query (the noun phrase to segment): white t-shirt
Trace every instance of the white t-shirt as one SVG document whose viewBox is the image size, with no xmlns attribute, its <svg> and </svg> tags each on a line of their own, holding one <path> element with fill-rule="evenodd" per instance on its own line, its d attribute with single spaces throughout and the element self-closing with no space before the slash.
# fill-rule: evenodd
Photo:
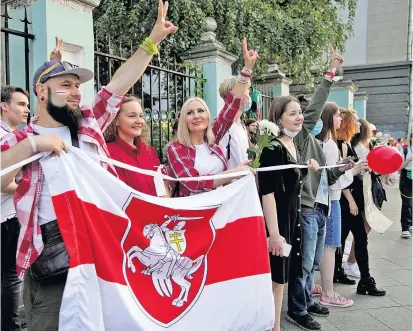
<svg viewBox="0 0 413 331">
<path fill-rule="evenodd" d="M 364 144 L 360 143 L 358 143 L 354 148 L 355 151 L 359 159 L 367 159 L 368 154 L 370 153 L 370 149 L 367 148 Z"/>
<path fill-rule="evenodd" d="M 5 222 L 7 220 L 16 216 L 16 213 L 14 204 L 13 199 L 14 195 L 13 194 L 5 193 L 1 193 L 1 223 Z M 1 123 L 0 134 L 0 139 L 1 139 L 9 133 L 13 131 L 12 130 L 6 122 L 0 121 Z"/>
<path fill-rule="evenodd" d="M 38 209 L 38 214 L 39 224 L 42 225 L 57 219 L 54 209 L 50 193 L 48 187 L 46 177 L 44 177 L 42 188 L 40 194 L 39 204 Z M 65 142 L 67 146 L 72 146 L 72 142 L 69 128 L 65 126 L 53 128 L 42 127 L 37 125 L 33 125 L 36 131 L 37 132 L 42 135 L 45 134 L 53 134 L 58 136 Z M 87 152 L 91 152 L 96 153 L 98 148 L 92 144 L 83 142 L 79 140 L 79 148 Z"/>
<path fill-rule="evenodd" d="M 230 147 L 230 157 L 228 160 L 228 169 L 234 168 L 242 162 L 248 160 L 247 148 L 249 148 L 248 135 L 246 130 L 241 123 L 233 123 L 228 132 L 224 136 L 221 140 L 219 144 L 226 158 L 228 157 L 228 150 L 227 152 L 228 144 L 228 140 Z M 231 139 L 229 142 L 229 135 L 231 135 Z"/>
<path fill-rule="evenodd" d="M 195 145 L 196 151 L 194 167 L 198 172 L 201 176 L 206 175 L 211 175 L 220 173 L 224 171 L 224 164 L 220 158 L 215 154 L 211 153 L 206 142 L 199 145 Z"/>
<path fill-rule="evenodd" d="M 339 177 L 335 184 L 329 186 L 330 194 L 330 201 L 336 200 L 340 200 L 341 195 L 341 191 L 350 185 L 353 181 L 353 174 L 352 170 L 348 170 L 343 175 Z M 328 139 L 323 145 L 323 149 L 326 156 L 326 163 L 328 166 L 337 164 L 337 162 L 341 160 L 341 158 L 337 144 L 331 139 Z"/>
</svg>

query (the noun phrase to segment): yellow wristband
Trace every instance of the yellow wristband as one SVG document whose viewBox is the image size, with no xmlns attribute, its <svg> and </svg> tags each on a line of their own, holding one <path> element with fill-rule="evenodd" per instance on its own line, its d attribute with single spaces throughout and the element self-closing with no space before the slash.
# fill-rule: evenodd
<svg viewBox="0 0 413 331">
<path fill-rule="evenodd" d="M 159 53 L 159 52 L 156 45 L 150 38 L 146 38 L 140 46 L 141 50 L 142 49 L 150 55 L 154 55 Z"/>
</svg>

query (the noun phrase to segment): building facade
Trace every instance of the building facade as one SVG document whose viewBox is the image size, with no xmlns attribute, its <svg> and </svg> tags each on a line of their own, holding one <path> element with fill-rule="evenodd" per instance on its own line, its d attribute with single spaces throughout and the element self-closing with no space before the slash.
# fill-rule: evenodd
<svg viewBox="0 0 413 331">
<path fill-rule="evenodd" d="M 412 68 L 412 5 L 413 0 L 359 0 L 358 2 L 353 30 L 353 36 L 346 43 L 344 56 L 345 60 L 344 75 L 344 80 L 350 80 L 358 86 L 358 91 L 365 91 L 368 98 L 366 105 L 366 118 L 377 126 L 378 130 L 384 133 L 389 133 L 395 137 L 402 137 L 406 135 L 412 120 L 413 103 Z"/>
</svg>

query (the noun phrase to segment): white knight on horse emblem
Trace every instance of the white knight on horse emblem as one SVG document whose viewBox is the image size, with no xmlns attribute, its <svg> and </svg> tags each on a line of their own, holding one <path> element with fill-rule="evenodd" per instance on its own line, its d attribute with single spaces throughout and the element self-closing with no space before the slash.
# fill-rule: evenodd
<svg viewBox="0 0 413 331">
<path fill-rule="evenodd" d="M 135 246 L 129 249 L 126 255 L 127 262 L 127 266 L 133 273 L 137 272 L 132 260 L 136 258 L 147 268 L 142 271 L 143 275 L 151 276 L 155 289 L 162 297 L 166 296 L 171 298 L 173 290 L 171 279 L 182 288 L 178 297 L 172 301 L 172 305 L 180 307 L 188 300 L 188 296 L 191 285 L 190 281 L 193 277 L 193 275 L 200 267 L 204 259 L 204 254 L 193 260 L 190 258 L 182 255 L 185 251 L 187 247 L 185 235 L 185 221 L 200 219 L 204 217 L 179 217 L 179 215 L 169 216 L 164 215 L 166 220 L 162 225 L 154 224 L 148 224 L 143 227 L 143 235 L 150 240 L 150 245 L 145 249 Z M 175 225 L 172 230 L 167 227 L 173 222 Z"/>
</svg>

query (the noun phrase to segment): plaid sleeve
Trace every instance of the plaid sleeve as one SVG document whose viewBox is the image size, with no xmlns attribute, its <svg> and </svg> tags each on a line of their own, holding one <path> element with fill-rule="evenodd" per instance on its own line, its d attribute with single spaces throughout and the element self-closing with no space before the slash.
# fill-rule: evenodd
<svg viewBox="0 0 413 331">
<path fill-rule="evenodd" d="M 169 171 L 172 176 L 176 178 L 185 177 L 199 177 L 200 175 L 194 167 L 194 161 L 187 152 L 188 147 L 182 145 L 178 143 L 172 143 L 168 148 Z M 213 189 L 213 180 L 209 180 L 201 181 L 195 179 L 189 182 L 185 181 L 181 182 L 181 185 L 185 187 L 190 193 L 201 193 Z"/>
<path fill-rule="evenodd" d="M 103 87 L 95 96 L 94 103 L 93 102 L 92 112 L 102 132 L 104 132 L 116 115 L 125 96 L 119 96 L 114 94 L 110 92 Z"/>
<path fill-rule="evenodd" d="M 220 112 L 218 117 L 213 124 L 212 129 L 215 136 L 215 143 L 218 144 L 222 138 L 230 128 L 237 113 L 240 107 L 241 99 L 238 99 L 233 96 L 232 92 L 229 92 L 226 99 L 225 104 L 223 108 Z"/>
<path fill-rule="evenodd" d="M 7 151 L 7 150 L 11 148 L 15 145 L 23 140 L 27 137 L 27 133 L 23 130 L 18 130 L 13 132 L 12 132 L 5 135 L 1 138 L 0 142 L 1 148 L 1 152 Z"/>
</svg>

